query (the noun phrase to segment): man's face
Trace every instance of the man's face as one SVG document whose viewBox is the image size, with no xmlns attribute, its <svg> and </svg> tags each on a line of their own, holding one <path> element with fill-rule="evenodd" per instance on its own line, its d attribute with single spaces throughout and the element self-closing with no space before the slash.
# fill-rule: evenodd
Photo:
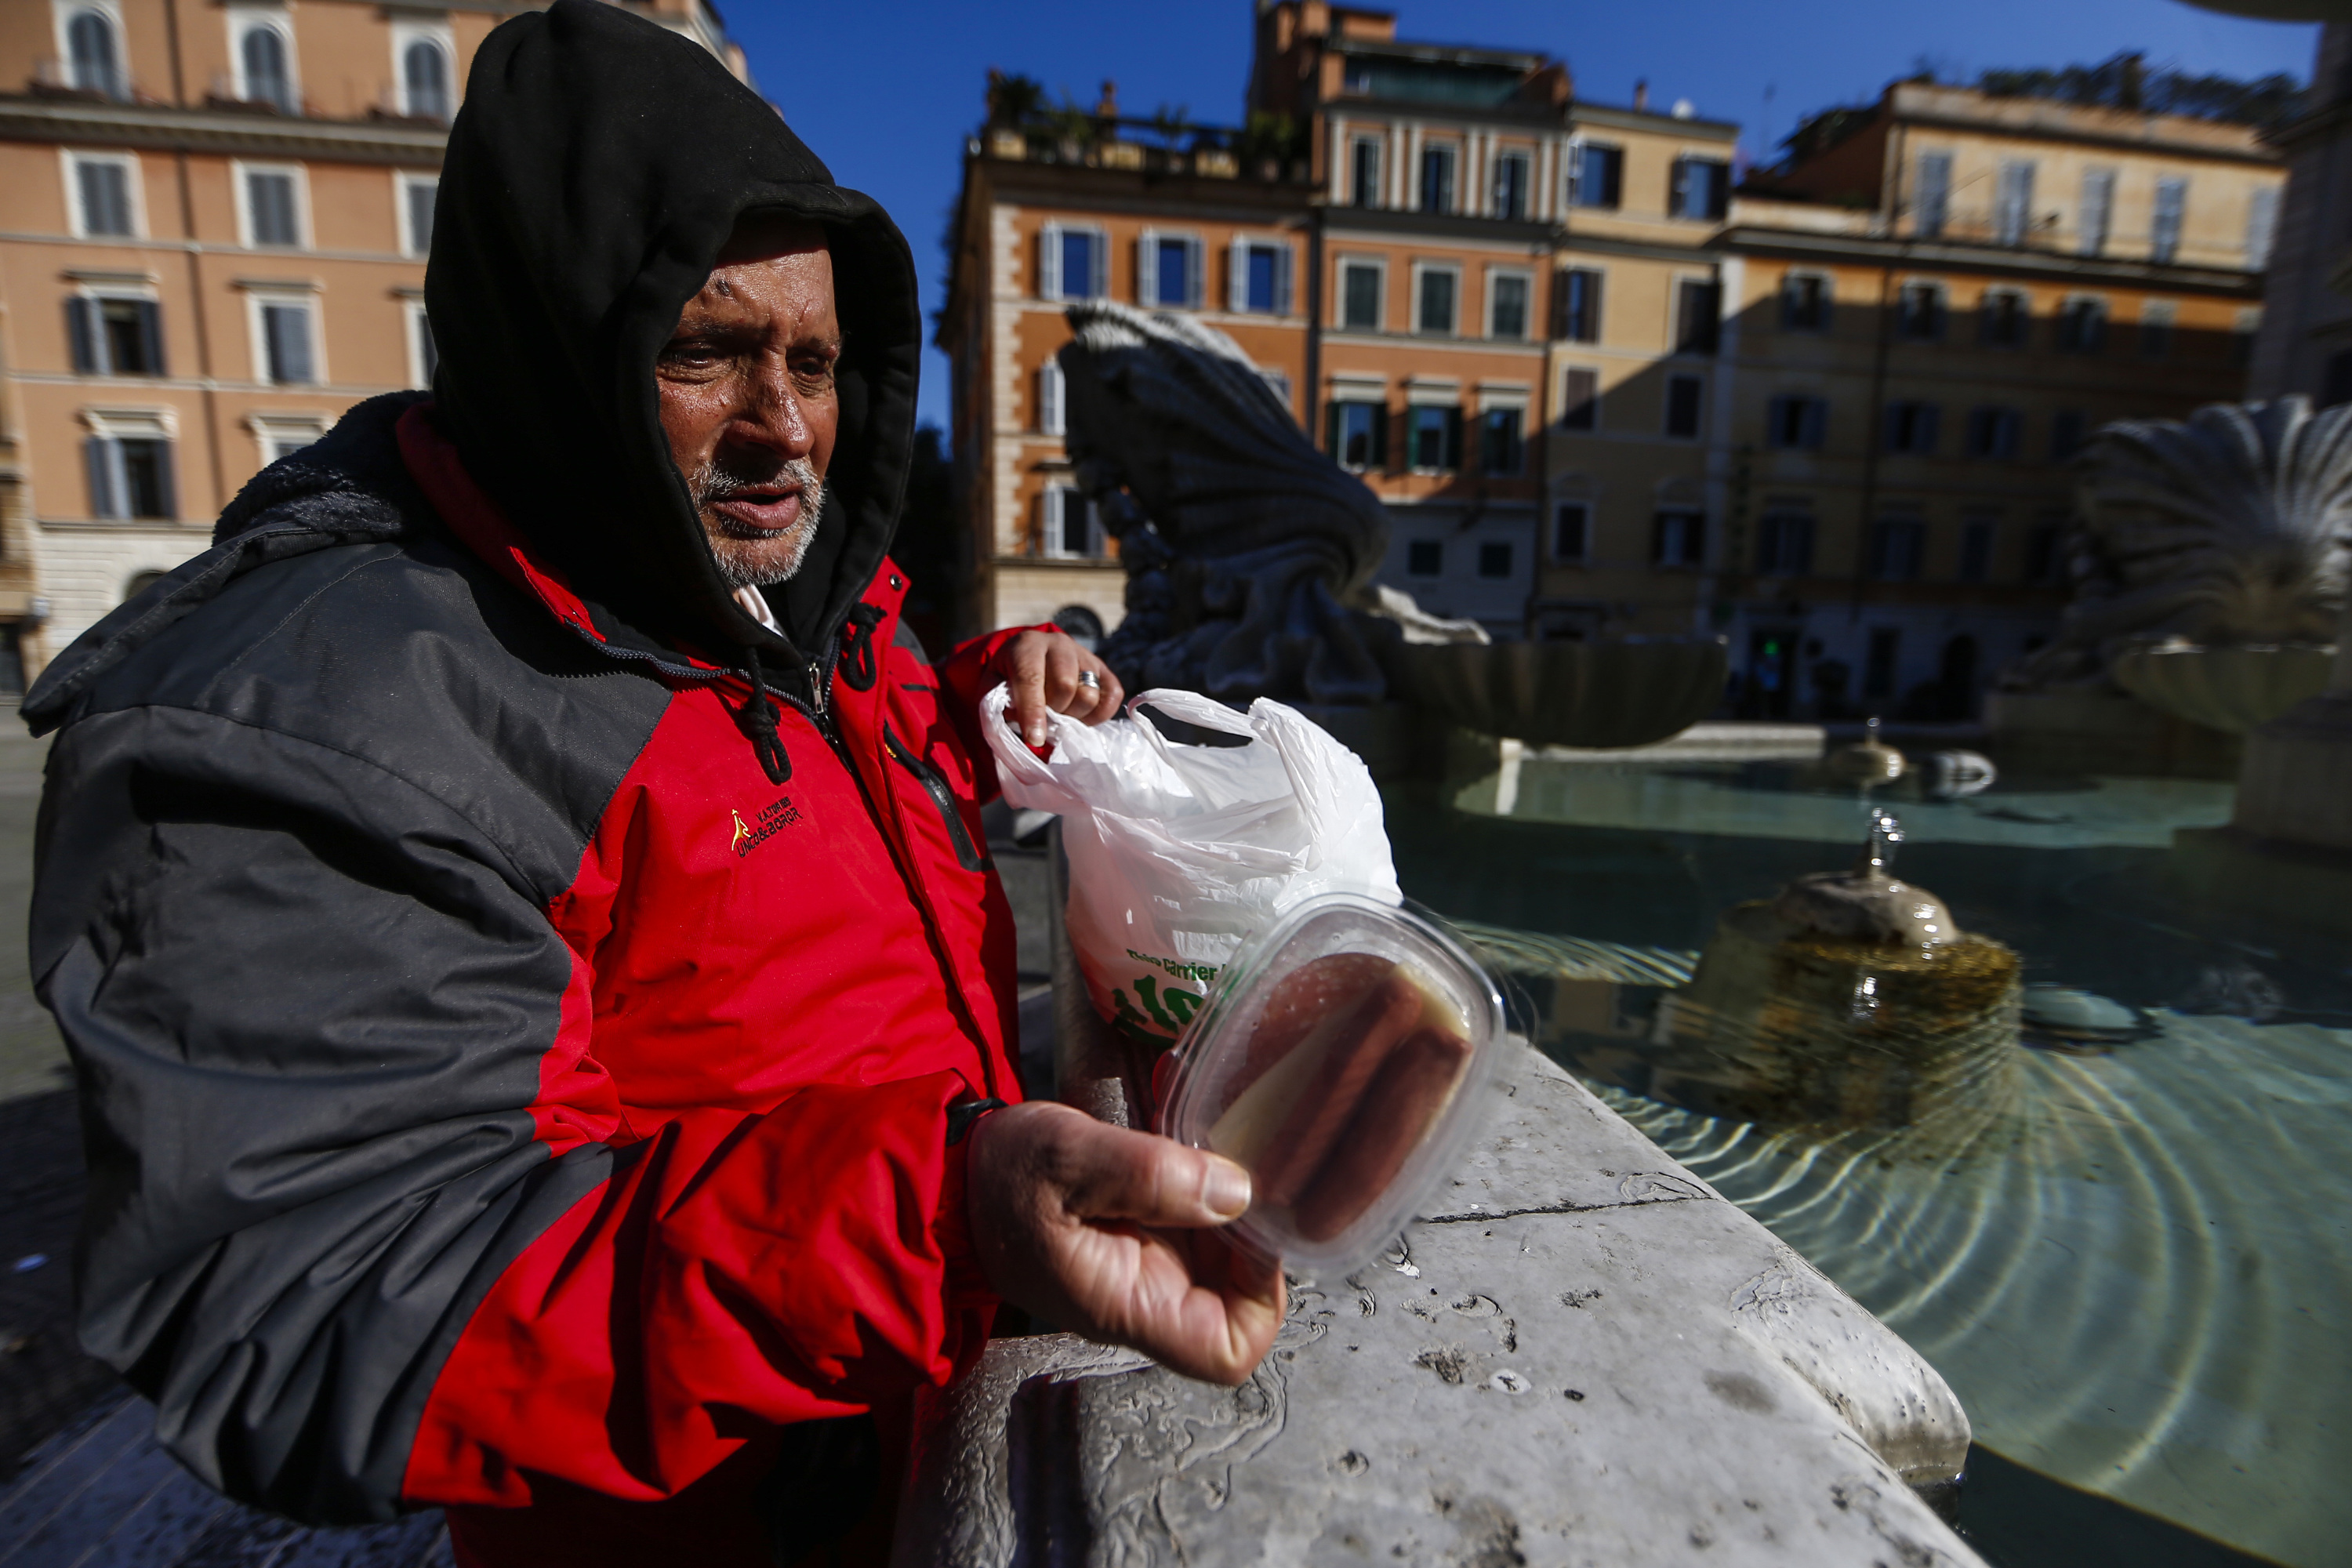
<svg viewBox="0 0 2352 1568">
<path fill-rule="evenodd" d="M 678 471 L 684 476 L 721 574 L 733 587 L 783 582 L 797 570 L 819 523 L 824 479 L 836 439 L 839 408 L 834 372 L 843 346 L 835 301 L 831 260 L 821 228 L 805 225 L 752 224 L 738 229 L 703 289 L 687 304 L 655 367 L 662 420 Z"/>
</svg>

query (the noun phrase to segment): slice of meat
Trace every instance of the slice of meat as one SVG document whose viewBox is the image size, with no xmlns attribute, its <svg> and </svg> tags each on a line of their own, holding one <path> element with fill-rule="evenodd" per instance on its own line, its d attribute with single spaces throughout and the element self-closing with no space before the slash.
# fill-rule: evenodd
<svg viewBox="0 0 2352 1568">
<path fill-rule="evenodd" d="M 1243 1059 L 1228 1081 L 1228 1103 L 1236 1099 L 1273 1066 L 1285 1058 L 1337 1009 L 1363 997 L 1397 971 L 1393 960 L 1365 952 L 1342 952 L 1313 959 L 1287 974 L 1275 987 L 1256 1022 Z"/>
<path fill-rule="evenodd" d="M 1295 1203 L 1323 1163 L 1391 1050 L 1420 1022 L 1425 999 L 1422 990 L 1391 966 L 1391 973 L 1367 994 L 1352 998 L 1335 998 L 1333 1006 L 1292 1049 L 1316 1058 L 1317 1067 L 1281 1120 L 1280 1127 L 1268 1142 L 1254 1179 L 1265 1202 L 1282 1206 Z"/>
<path fill-rule="evenodd" d="M 1297 1204 L 1293 1220 L 1299 1235 L 1315 1243 L 1328 1240 L 1345 1231 L 1379 1198 L 1423 1142 L 1459 1081 L 1471 1053 L 1465 1037 L 1440 1026 L 1418 1028 L 1389 1052 L 1379 1074 L 1362 1095 L 1354 1118 Z"/>
</svg>

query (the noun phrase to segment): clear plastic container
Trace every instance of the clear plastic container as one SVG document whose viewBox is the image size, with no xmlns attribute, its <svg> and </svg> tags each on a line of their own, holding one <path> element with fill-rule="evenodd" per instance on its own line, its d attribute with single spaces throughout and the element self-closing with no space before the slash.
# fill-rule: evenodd
<svg viewBox="0 0 2352 1568">
<path fill-rule="evenodd" d="M 1220 976 L 1216 989 L 1179 1042 L 1162 1102 L 1160 1131 L 1180 1142 L 1230 1156 L 1251 1172 L 1255 1199 L 1234 1227 L 1244 1240 L 1300 1272 L 1344 1273 L 1370 1261 L 1398 1234 L 1454 1161 L 1475 1124 L 1504 1021 L 1494 983 L 1458 942 L 1432 921 L 1369 898 L 1335 892 L 1308 900 L 1246 944 Z"/>
</svg>

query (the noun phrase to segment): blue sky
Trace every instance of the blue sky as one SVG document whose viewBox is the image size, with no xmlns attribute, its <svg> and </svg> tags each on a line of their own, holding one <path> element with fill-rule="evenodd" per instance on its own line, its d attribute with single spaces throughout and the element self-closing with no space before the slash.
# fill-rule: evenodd
<svg viewBox="0 0 2352 1568">
<path fill-rule="evenodd" d="M 1970 77 L 1984 68 L 2093 63 L 2127 47 L 2145 50 L 2152 66 L 2251 76 L 2283 70 L 2307 78 L 2317 26 L 2234 19 L 2168 0 L 1672 0 L 1575 5 L 1533 0 L 1403 0 L 1397 6 L 1401 37 L 1542 50 L 1569 62 L 1580 97 L 1606 104 L 1629 102 L 1636 79 L 1647 78 L 1656 107 L 1688 97 L 1702 115 L 1742 122 L 1747 153 L 1768 153 L 1804 112 L 1867 99 L 1923 59 L 1945 74 Z M 1103 78 L 1115 79 L 1123 111 L 1146 115 L 1160 104 L 1186 105 L 1194 120 L 1223 123 L 1238 120 L 1250 49 L 1250 0 L 1141 5 L 1059 0 L 933 0 L 810 6 L 777 0 L 719 0 L 760 86 L 843 182 L 877 196 L 908 233 L 922 279 L 927 315 L 944 299 L 944 257 L 940 242 L 956 195 L 963 140 L 981 121 L 986 69 L 1026 73 L 1091 105 Z M 924 367 L 923 417 L 945 424 L 946 360 L 932 350 Z"/>
</svg>

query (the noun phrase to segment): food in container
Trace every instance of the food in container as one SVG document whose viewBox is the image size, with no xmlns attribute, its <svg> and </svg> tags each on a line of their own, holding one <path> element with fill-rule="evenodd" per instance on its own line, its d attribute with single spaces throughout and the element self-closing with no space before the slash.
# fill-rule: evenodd
<svg viewBox="0 0 2352 1568">
<path fill-rule="evenodd" d="M 1251 1243 L 1297 1268 L 1346 1270 L 1368 1260 L 1400 1230 L 1454 1159 L 1474 1121 L 1503 1016 L 1493 984 L 1475 960 L 1435 923 L 1370 898 L 1334 893 L 1307 900 L 1243 949 L 1179 1044 L 1160 1123 L 1171 1137 L 1233 1158 L 1253 1175 L 1253 1205 L 1234 1227 Z"/>
</svg>

